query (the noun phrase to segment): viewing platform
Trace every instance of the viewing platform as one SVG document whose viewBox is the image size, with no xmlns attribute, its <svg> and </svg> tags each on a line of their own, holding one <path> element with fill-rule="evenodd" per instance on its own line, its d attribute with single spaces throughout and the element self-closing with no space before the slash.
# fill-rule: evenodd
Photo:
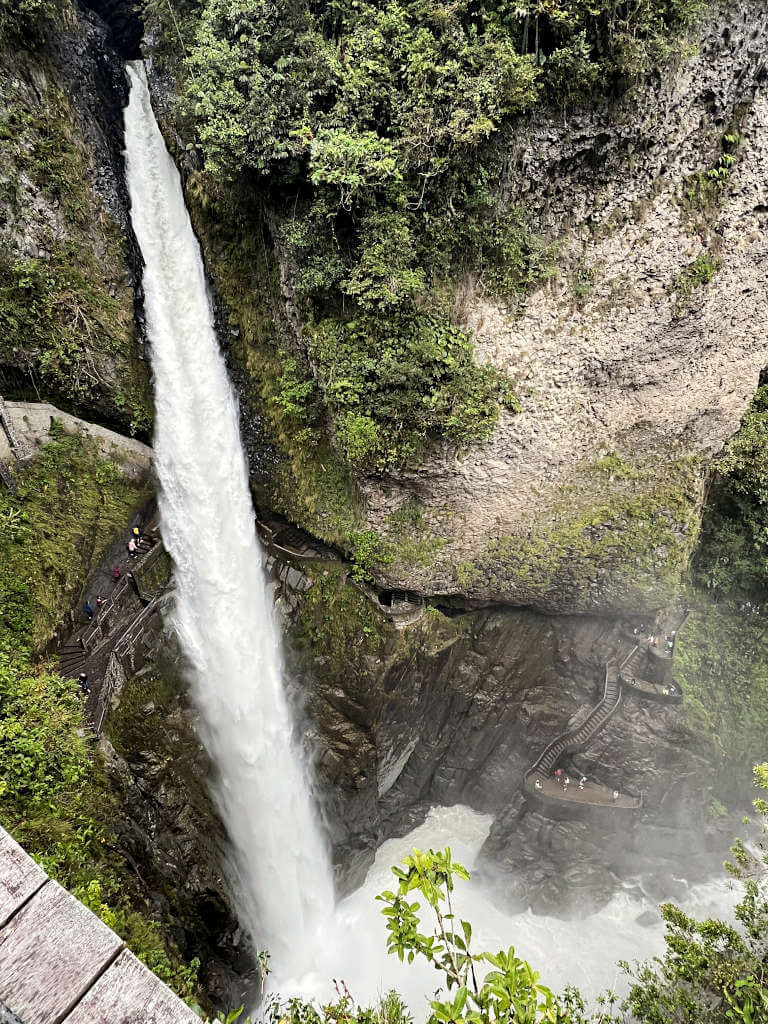
<svg viewBox="0 0 768 1024">
<path fill-rule="evenodd" d="M 642 794 L 635 795 L 587 778 L 576 772 L 567 772 L 558 767 L 568 756 L 586 748 L 594 737 L 606 726 L 618 709 L 625 694 L 667 704 L 679 704 L 684 696 L 679 683 L 667 679 L 678 635 L 689 615 L 689 609 L 677 607 L 650 628 L 643 623 L 620 623 L 617 657 L 606 662 L 602 696 L 581 723 L 555 737 L 542 751 L 525 774 L 523 788 L 527 800 L 542 813 L 552 817 L 575 817 L 589 808 L 611 808 L 617 810 L 636 810 L 642 807 Z"/>
<path fill-rule="evenodd" d="M 0 828 L 0 1020 L 6 1024 L 200 1024 L 200 1018 L 125 947 L 123 940 L 88 909 L 48 876 L 2 828 Z"/>
<path fill-rule="evenodd" d="M 579 779 L 572 777 L 569 785 L 565 791 L 561 782 L 553 777 L 543 777 L 536 773 L 530 778 L 526 777 L 525 789 L 527 797 L 539 802 L 543 805 L 550 801 L 566 802 L 577 807 L 596 807 L 620 810 L 636 810 L 642 806 L 642 796 L 636 796 L 610 788 L 592 780 L 587 780 L 582 788 L 579 787 Z"/>
</svg>

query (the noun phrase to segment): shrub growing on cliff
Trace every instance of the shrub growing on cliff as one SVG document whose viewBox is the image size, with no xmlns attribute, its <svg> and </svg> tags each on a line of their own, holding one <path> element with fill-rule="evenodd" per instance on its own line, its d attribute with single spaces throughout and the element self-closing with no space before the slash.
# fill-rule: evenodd
<svg viewBox="0 0 768 1024">
<path fill-rule="evenodd" d="M 262 0 L 205 0 L 196 37 L 188 56 L 185 109 L 191 116 L 208 173 L 257 190 L 279 214 L 278 241 L 305 319 L 326 324 L 329 319 L 355 323 L 356 363 L 366 360 L 383 338 L 409 347 L 414 320 L 437 310 L 436 292 L 471 266 L 483 288 L 506 295 L 535 285 L 551 273 L 553 251 L 517 203 L 499 194 L 516 119 L 544 101 L 578 99 L 603 82 L 609 89 L 643 71 L 670 51 L 672 34 L 693 19 L 702 0 L 643 0 L 639 3 L 574 0 L 511 6 L 495 2 L 440 6 L 429 0 L 392 0 L 273 6 Z M 320 381 L 333 416 L 338 447 L 356 465 L 379 471 L 410 460 L 416 452 L 412 440 L 444 429 L 439 415 L 425 432 L 421 423 L 433 373 L 428 349 L 411 347 L 406 369 L 415 378 L 396 417 L 355 409 L 338 412 L 326 378 Z M 440 384 L 439 403 L 450 391 L 449 439 L 486 436 L 495 412 L 486 374 L 467 372 Z M 396 392 L 403 363 L 382 362 L 374 375 Z M 345 358 L 350 354 L 350 334 L 344 325 L 339 340 Z"/>
<path fill-rule="evenodd" d="M 768 593 L 768 385 L 762 385 L 756 393 L 736 433 L 717 462 L 717 473 L 702 528 L 702 540 L 694 565 L 696 582 L 715 592 L 715 596 L 743 600 L 756 597 L 760 600 Z"/>
<path fill-rule="evenodd" d="M 53 17 L 61 5 L 57 0 L 0 0 L 0 35 L 7 34 L 11 39 L 30 45 L 35 45 L 40 42 L 42 30 L 46 22 Z"/>
<path fill-rule="evenodd" d="M 350 463 L 364 470 L 382 472 L 413 463 L 424 452 L 427 441 L 441 439 L 457 444 L 489 435 L 497 419 L 499 400 L 516 407 L 509 382 L 493 368 L 476 366 L 469 337 L 449 322 L 434 316 L 406 314 L 383 321 L 366 315 L 347 322 L 328 318 L 317 324 L 309 344 L 340 448 Z"/>
</svg>

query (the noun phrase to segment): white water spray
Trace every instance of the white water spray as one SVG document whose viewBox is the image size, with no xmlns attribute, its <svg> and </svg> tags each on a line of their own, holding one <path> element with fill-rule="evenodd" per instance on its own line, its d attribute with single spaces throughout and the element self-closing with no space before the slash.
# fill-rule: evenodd
<svg viewBox="0 0 768 1024">
<path fill-rule="evenodd" d="M 239 429 L 238 410 L 218 346 L 201 256 L 185 205 L 178 171 L 169 155 L 153 113 L 143 63 L 128 65 L 131 90 L 125 117 L 126 168 L 133 226 L 144 258 L 145 305 L 155 387 L 155 454 L 163 539 L 175 565 L 176 596 L 173 619 L 190 666 L 193 698 L 200 712 L 202 737 L 218 774 L 214 793 L 233 844 L 242 902 L 239 915 L 259 947 L 268 948 L 279 974 L 300 975 L 320 938 L 319 929 L 333 914 L 333 889 L 328 856 L 314 815 L 301 757 L 293 742 L 291 717 L 283 688 L 279 637 L 264 576 Z"/>
</svg>

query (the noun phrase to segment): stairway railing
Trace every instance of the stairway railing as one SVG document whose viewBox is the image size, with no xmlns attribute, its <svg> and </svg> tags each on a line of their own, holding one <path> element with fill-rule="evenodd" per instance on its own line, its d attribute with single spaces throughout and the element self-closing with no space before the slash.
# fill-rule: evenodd
<svg viewBox="0 0 768 1024">
<path fill-rule="evenodd" d="M 618 672 L 615 659 L 611 659 L 605 666 L 603 693 L 600 699 L 590 712 L 585 721 L 575 728 L 563 731 L 545 747 L 525 775 L 526 779 L 535 774 L 550 775 L 560 758 L 567 753 L 572 753 L 582 748 L 602 729 L 618 708 L 622 697 L 622 689 L 618 679 Z"/>
</svg>

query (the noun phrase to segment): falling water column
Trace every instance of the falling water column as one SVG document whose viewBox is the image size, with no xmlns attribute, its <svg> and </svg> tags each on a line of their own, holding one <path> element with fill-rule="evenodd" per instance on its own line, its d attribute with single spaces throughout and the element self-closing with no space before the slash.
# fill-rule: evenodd
<svg viewBox="0 0 768 1024">
<path fill-rule="evenodd" d="M 301 758 L 293 740 L 291 717 L 283 686 L 279 636 L 265 582 L 239 429 L 238 410 L 217 341 L 201 255 L 184 202 L 179 174 L 166 148 L 153 113 L 143 63 L 128 64 L 131 92 L 125 115 L 125 156 L 133 226 L 144 258 L 145 309 L 155 388 L 155 448 L 162 536 L 174 563 L 176 587 L 173 620 L 188 664 L 192 696 L 200 714 L 200 732 L 216 772 L 215 797 L 230 837 L 244 902 L 239 915 L 259 946 L 268 948 L 280 976 L 301 976 L 310 960 L 318 932 L 333 913 L 333 887 L 327 852 L 315 816 Z"/>
</svg>

